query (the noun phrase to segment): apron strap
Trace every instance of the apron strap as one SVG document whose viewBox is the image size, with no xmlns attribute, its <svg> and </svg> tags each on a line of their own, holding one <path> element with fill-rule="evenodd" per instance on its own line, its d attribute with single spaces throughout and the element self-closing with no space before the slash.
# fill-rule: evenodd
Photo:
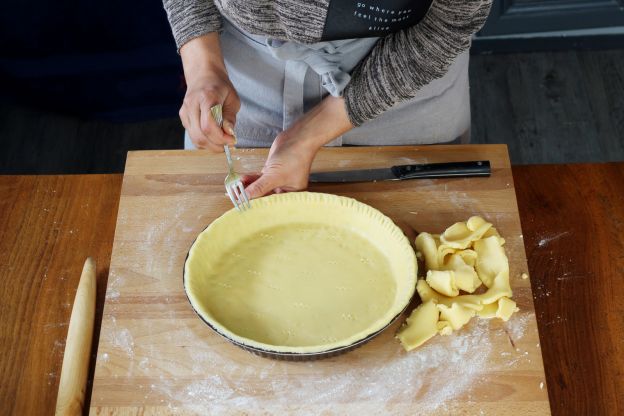
<svg viewBox="0 0 624 416">
<path fill-rule="evenodd" d="M 304 111 L 304 82 L 306 74 L 310 66 L 306 61 L 286 60 L 284 70 L 283 108 L 282 112 L 283 116 L 283 130 L 285 130 L 293 124 L 297 119 L 303 115 Z M 325 146 L 342 146 L 342 136 L 338 137 Z"/>
<path fill-rule="evenodd" d="M 304 110 L 303 106 L 304 100 L 304 81 L 309 65 L 302 61 L 285 60 L 283 99 L 283 130 L 285 130 L 294 123 L 297 119 L 303 115 Z"/>
</svg>

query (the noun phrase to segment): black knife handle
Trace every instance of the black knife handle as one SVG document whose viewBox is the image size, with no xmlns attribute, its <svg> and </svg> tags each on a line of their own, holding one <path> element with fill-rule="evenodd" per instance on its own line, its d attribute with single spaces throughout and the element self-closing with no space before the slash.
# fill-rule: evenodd
<svg viewBox="0 0 624 416">
<path fill-rule="evenodd" d="M 406 165 L 393 166 L 391 169 L 394 175 L 399 179 L 434 178 L 459 177 L 490 176 L 491 172 L 490 161 L 466 161 L 464 162 L 434 163 L 430 164 Z"/>
</svg>

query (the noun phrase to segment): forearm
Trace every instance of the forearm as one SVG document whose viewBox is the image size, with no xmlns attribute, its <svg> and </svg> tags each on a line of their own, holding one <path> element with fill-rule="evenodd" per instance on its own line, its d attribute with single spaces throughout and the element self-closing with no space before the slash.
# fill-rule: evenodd
<svg viewBox="0 0 624 416">
<path fill-rule="evenodd" d="M 192 39 L 184 44 L 180 49 L 187 89 L 183 103 L 179 113 L 181 121 L 197 148 L 205 148 L 215 151 L 222 151 L 224 144 L 235 144 L 234 129 L 237 113 L 240 107 L 240 101 L 236 92 L 228 77 L 221 51 L 218 32 L 212 32 Z M 217 125 L 212 114 L 212 108 L 216 105 L 222 105 L 223 125 Z"/>
<path fill-rule="evenodd" d="M 186 83 L 190 84 L 197 79 L 216 73 L 220 75 L 225 75 L 226 71 L 219 41 L 219 34 L 216 32 L 212 32 L 193 39 L 183 45 L 180 49 Z"/>
<path fill-rule="evenodd" d="M 321 103 L 305 114 L 290 127 L 276 137 L 271 147 L 267 161 L 260 175 L 246 175 L 244 179 L 249 198 L 256 198 L 272 192 L 284 192 L 300 190 L 307 186 L 309 172 L 315 156 L 320 148 L 324 145 L 352 128 L 346 113 L 344 101 L 341 97 L 327 96 Z"/>
<path fill-rule="evenodd" d="M 281 134 L 286 139 L 294 139 L 309 150 L 316 152 L 319 148 L 352 129 L 353 127 L 348 118 L 343 97 L 326 96 L 320 104 L 316 106 L 306 113 L 290 127 Z"/>
</svg>

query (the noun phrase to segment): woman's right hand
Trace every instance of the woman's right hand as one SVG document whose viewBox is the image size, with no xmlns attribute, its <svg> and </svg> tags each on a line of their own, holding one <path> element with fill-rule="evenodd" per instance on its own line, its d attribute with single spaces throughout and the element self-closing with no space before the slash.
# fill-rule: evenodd
<svg viewBox="0 0 624 416">
<path fill-rule="evenodd" d="M 240 108 L 240 100 L 228 76 L 223 60 L 219 44 L 218 34 L 211 33 L 194 39 L 183 45 L 180 51 L 183 63 L 187 89 L 179 114 L 182 123 L 196 147 L 202 149 L 208 149 L 215 152 L 222 152 L 225 144 L 233 145 L 235 143 L 234 130 L 236 115 Z M 219 104 L 223 105 L 223 128 L 219 128 L 212 116 L 211 108 Z"/>
</svg>

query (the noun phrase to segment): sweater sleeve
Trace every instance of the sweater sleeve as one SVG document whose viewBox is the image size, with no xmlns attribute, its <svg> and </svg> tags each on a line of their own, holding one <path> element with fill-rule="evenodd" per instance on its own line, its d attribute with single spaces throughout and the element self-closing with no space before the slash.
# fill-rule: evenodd
<svg viewBox="0 0 624 416">
<path fill-rule="evenodd" d="M 351 122 L 355 127 L 374 118 L 396 104 L 414 97 L 421 88 L 434 80 L 442 77 L 459 54 L 470 47 L 472 35 L 482 27 L 490 11 L 492 0 L 434 0 L 424 19 L 419 24 L 380 39 L 368 56 L 361 61 L 353 72 L 351 80 L 345 89 L 344 94 L 347 110 Z"/>
<path fill-rule="evenodd" d="M 186 43 L 192 39 L 206 34 L 212 32 L 219 31 L 222 25 L 220 14 L 213 0 L 163 0 L 163 4 L 173 33 L 178 50 Z"/>
</svg>

